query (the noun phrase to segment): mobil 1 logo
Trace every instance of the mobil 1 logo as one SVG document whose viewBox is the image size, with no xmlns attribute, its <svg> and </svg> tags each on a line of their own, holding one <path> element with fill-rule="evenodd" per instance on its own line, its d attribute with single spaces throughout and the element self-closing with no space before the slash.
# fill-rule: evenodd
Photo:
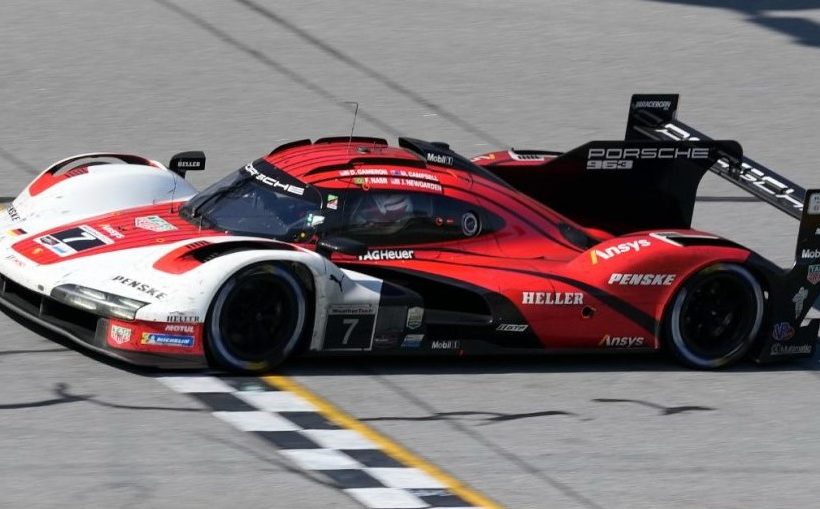
<svg viewBox="0 0 820 509">
<path fill-rule="evenodd" d="M 363 303 L 365 304 L 341 304 L 331 305 L 329 309 L 324 341 L 323 350 L 371 350 L 375 324 L 376 304 Z"/>
</svg>

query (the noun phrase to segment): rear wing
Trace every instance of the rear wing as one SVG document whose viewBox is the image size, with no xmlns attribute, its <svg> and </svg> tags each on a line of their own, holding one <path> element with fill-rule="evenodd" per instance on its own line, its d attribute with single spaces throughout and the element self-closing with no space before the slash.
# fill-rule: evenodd
<svg viewBox="0 0 820 509">
<path fill-rule="evenodd" d="M 709 169 L 751 194 L 797 219 L 801 219 L 806 190 L 797 184 L 744 155 L 738 165 L 721 158 Z M 625 139 L 634 141 L 643 140 L 683 141 L 712 140 L 708 136 L 676 119 L 679 94 L 634 94 L 631 99 Z"/>
</svg>

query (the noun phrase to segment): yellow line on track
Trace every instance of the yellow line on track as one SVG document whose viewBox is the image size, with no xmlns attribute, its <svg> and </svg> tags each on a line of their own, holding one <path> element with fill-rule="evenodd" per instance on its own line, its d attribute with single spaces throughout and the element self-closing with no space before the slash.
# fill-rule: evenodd
<svg viewBox="0 0 820 509">
<path fill-rule="evenodd" d="M 278 375 L 260 377 L 263 381 L 280 390 L 291 392 L 313 404 L 322 415 L 339 426 L 359 433 L 376 444 L 382 451 L 401 463 L 425 472 L 440 482 L 451 492 L 465 501 L 475 506 L 491 509 L 501 509 L 501 506 L 484 495 L 466 486 L 454 477 L 382 434 L 348 414 L 320 396 L 314 393 L 289 377 Z"/>
</svg>

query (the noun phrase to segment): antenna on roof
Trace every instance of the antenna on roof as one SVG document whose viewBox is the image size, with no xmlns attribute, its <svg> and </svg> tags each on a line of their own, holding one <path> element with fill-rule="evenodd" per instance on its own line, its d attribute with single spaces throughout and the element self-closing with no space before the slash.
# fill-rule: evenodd
<svg viewBox="0 0 820 509">
<path fill-rule="evenodd" d="M 356 120 L 359 106 L 358 102 L 352 101 L 346 101 L 342 104 L 347 104 L 354 105 L 354 115 L 349 138 L 347 150 L 349 151 L 350 144 L 352 143 L 353 132 L 354 134 Z"/>
</svg>

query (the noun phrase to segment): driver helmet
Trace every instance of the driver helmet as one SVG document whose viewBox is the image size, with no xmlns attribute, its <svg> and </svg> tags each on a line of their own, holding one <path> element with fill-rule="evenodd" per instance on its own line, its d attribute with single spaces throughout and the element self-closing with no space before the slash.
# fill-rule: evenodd
<svg viewBox="0 0 820 509">
<path fill-rule="evenodd" d="M 413 206 L 412 201 L 408 195 L 399 193 L 387 194 L 368 193 L 362 199 L 362 201 L 353 216 L 354 222 L 361 224 L 374 223 L 389 223 L 399 221 L 407 218 L 411 216 L 413 211 Z"/>
</svg>

